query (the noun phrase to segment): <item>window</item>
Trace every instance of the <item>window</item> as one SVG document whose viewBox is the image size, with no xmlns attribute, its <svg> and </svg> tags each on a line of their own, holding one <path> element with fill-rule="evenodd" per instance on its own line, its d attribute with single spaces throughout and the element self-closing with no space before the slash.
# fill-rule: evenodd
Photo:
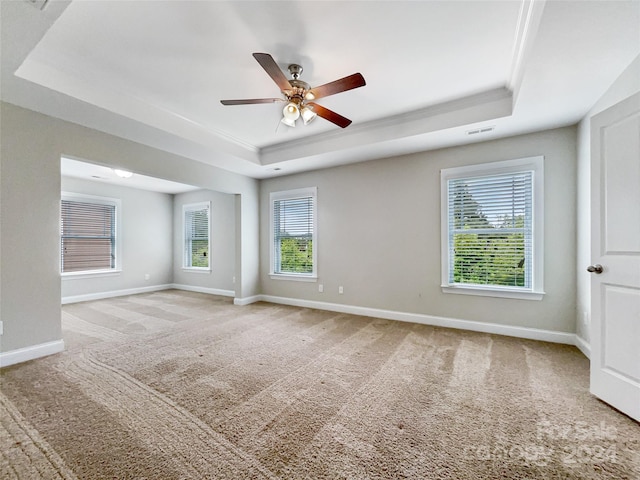
<svg viewBox="0 0 640 480">
<path fill-rule="evenodd" d="M 184 255 L 183 268 L 192 269 L 210 270 L 210 202 L 203 202 L 201 203 L 183 205 L 184 235 Z"/>
<path fill-rule="evenodd" d="M 118 269 L 117 243 L 118 219 L 120 202 L 116 199 L 112 199 L 67 193 L 63 193 L 61 203 L 61 274 L 114 271 Z"/>
<path fill-rule="evenodd" d="M 317 230 L 316 226 L 317 210 L 316 199 L 318 190 L 314 187 L 282 192 L 274 192 L 270 194 L 271 206 L 271 243 L 270 248 L 271 272 L 272 278 L 286 278 L 302 280 L 314 280 L 317 276 Z"/>
<path fill-rule="evenodd" d="M 542 299 L 543 259 L 542 253 L 543 203 L 543 156 L 522 159 L 441 170 L 442 205 L 442 284 L 443 292 L 536 299 Z"/>
</svg>

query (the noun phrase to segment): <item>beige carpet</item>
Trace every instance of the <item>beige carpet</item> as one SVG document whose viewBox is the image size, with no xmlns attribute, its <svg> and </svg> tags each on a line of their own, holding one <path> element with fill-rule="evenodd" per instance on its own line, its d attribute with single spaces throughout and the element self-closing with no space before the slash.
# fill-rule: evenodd
<svg viewBox="0 0 640 480">
<path fill-rule="evenodd" d="M 640 426 L 588 394 L 588 360 L 573 347 L 264 303 L 239 308 L 226 298 L 174 290 L 63 306 L 63 330 L 67 352 L 2 370 L 0 402 L 1 479 L 278 479 L 480 479 L 484 478 L 543 479 L 640 479 Z"/>
</svg>

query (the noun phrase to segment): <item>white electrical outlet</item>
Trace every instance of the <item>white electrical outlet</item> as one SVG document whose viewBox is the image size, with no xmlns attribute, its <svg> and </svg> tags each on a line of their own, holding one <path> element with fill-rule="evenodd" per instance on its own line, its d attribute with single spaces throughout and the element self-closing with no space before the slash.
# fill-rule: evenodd
<svg viewBox="0 0 640 480">
<path fill-rule="evenodd" d="M 3 323 L 4 322 L 0 321 L 0 335 L 4 334 L 3 333 Z"/>
<path fill-rule="evenodd" d="M 144 275 L 144 279 L 146 280 L 150 280 L 150 273 L 149 275 L 148 273 Z"/>
<path fill-rule="evenodd" d="M 339 286 L 338 291 L 339 294 L 343 294 L 344 292 L 343 286 Z"/>
<path fill-rule="evenodd" d="M 318 289 L 319 292 L 322 293 L 323 293 L 324 289 L 323 284 L 319 284 Z"/>
</svg>

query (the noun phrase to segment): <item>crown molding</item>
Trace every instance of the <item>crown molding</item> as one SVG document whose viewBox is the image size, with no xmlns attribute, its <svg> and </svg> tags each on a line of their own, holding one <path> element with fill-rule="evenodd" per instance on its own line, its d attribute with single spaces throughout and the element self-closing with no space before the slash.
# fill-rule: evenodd
<svg viewBox="0 0 640 480">
<path fill-rule="evenodd" d="M 511 115 L 513 104 L 513 94 L 507 87 L 499 87 L 426 107 L 401 114 L 352 125 L 346 130 L 334 130 L 320 134 L 264 147 L 259 150 L 259 157 L 262 165 L 266 165 L 359 146 L 363 144 L 377 143 L 494 119 Z"/>
<path fill-rule="evenodd" d="M 525 69 L 533 47 L 540 23 L 546 2 L 546 0 L 522 0 L 522 3 L 516 28 L 510 73 L 507 82 L 507 86 L 514 94 L 514 105 L 517 98 Z"/>
<path fill-rule="evenodd" d="M 46 60 L 27 58 L 15 72 L 15 76 L 41 86 L 100 108 L 180 137 L 212 149 L 219 149 L 244 160 L 259 164 L 258 148 L 250 143 L 244 142 L 217 129 L 213 129 L 174 112 L 131 94 L 106 85 L 98 85 L 93 81 L 84 78 L 83 74 L 69 67 L 64 71 Z"/>
</svg>

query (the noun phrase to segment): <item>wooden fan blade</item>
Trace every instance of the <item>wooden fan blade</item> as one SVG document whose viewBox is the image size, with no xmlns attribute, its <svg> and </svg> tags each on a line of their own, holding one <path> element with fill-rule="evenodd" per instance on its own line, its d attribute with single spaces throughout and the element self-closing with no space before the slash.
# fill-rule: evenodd
<svg viewBox="0 0 640 480">
<path fill-rule="evenodd" d="M 320 98 L 357 88 L 366 85 L 364 77 L 359 73 L 356 73 L 343 78 L 311 89 L 310 92 L 313 96 L 314 100 Z"/>
<path fill-rule="evenodd" d="M 253 56 L 267 73 L 274 81 L 283 92 L 286 91 L 291 90 L 291 85 L 288 80 L 271 55 L 264 53 L 253 53 Z"/>
<path fill-rule="evenodd" d="M 342 128 L 345 128 L 350 125 L 352 121 L 322 106 L 315 103 L 309 102 L 305 104 L 310 106 L 317 115 L 333 123 Z"/>
<path fill-rule="evenodd" d="M 228 100 L 221 100 L 222 105 L 236 105 L 257 104 L 274 103 L 284 101 L 282 98 L 264 98 L 262 99 L 250 99 Z"/>
</svg>

